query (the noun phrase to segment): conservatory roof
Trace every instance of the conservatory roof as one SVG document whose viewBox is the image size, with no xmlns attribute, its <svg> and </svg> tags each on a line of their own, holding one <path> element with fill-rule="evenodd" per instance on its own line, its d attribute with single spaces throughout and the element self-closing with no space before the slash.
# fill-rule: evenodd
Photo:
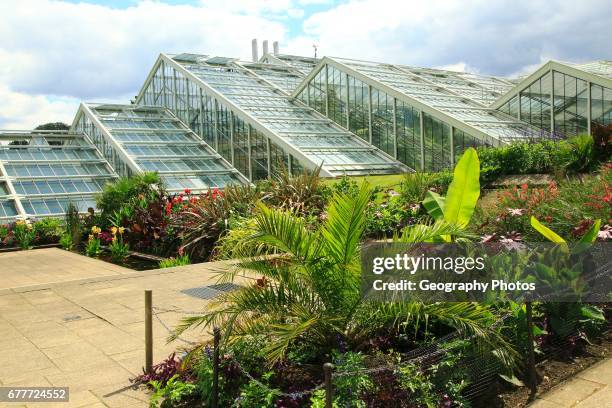
<svg viewBox="0 0 612 408">
<path fill-rule="evenodd" d="M 98 151 L 85 134 L 54 131 L 0 131 L 0 220 L 7 219 L 48 216 L 56 216 L 65 214 L 68 204 L 73 203 L 82 213 L 95 206 L 94 194 L 100 191 L 105 183 L 117 177 L 116 173 Z"/>
<path fill-rule="evenodd" d="M 264 54 L 260 60 L 260 62 L 264 62 L 270 64 L 275 64 L 290 67 L 302 74 L 304 76 L 308 75 L 317 64 L 319 61 L 319 59 L 308 57 L 298 56 L 283 54 Z"/>
<path fill-rule="evenodd" d="M 332 66 L 424 112 L 492 145 L 498 145 L 515 140 L 543 137 L 543 131 L 488 106 L 494 100 L 510 90 L 514 86 L 510 81 L 497 77 L 443 70 L 420 68 L 398 65 L 331 57 L 323 57 L 317 66 L 293 92 L 293 96 L 297 97 L 317 73 L 326 65 Z"/>
<path fill-rule="evenodd" d="M 497 109 L 519 94 L 523 90 L 529 87 L 532 83 L 551 71 L 555 71 L 575 77 L 582 80 L 608 88 L 612 88 L 612 61 L 599 60 L 601 61 L 595 61 L 583 63 L 569 63 L 554 61 L 550 61 L 544 64 L 533 73 L 523 78 L 515 84 L 513 88 L 501 96 L 490 105 L 492 108 Z"/>
<path fill-rule="evenodd" d="M 82 104 L 77 119 L 80 114 L 87 115 L 104 137 L 122 153 L 128 166 L 136 173 L 155 171 L 160 175 L 169 191 L 179 191 L 188 188 L 198 193 L 216 187 L 222 188 L 230 184 L 247 184 L 248 180 L 187 127 L 167 109 L 158 107 L 108 104 Z"/>
<path fill-rule="evenodd" d="M 408 167 L 391 157 L 290 95 L 289 91 L 299 79 L 300 73 L 293 67 L 287 65 L 241 62 L 231 59 L 220 63 L 216 56 L 212 58 L 205 56 L 189 61 L 182 57 L 176 58 L 161 54 L 155 67 L 162 61 L 178 70 L 229 109 L 238 117 L 255 128 L 297 159 L 306 167 L 313 168 L 321 166 L 321 175 L 331 177 L 346 174 L 396 173 L 409 171 Z M 146 83 L 137 99 L 141 100 Z"/>
</svg>

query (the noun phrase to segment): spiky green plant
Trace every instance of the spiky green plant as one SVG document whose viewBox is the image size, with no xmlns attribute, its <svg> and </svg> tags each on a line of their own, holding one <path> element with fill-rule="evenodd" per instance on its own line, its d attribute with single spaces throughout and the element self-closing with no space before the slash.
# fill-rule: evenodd
<svg viewBox="0 0 612 408">
<path fill-rule="evenodd" d="M 225 341 L 231 343 L 245 336 L 264 334 L 268 340 L 265 351 L 271 363 L 282 359 L 290 347 L 299 341 L 318 347 L 322 354 L 336 347 L 338 335 L 344 338 L 351 346 L 358 347 L 374 334 L 383 330 L 396 333 L 409 327 L 417 330 L 424 325 L 434 323 L 455 328 L 497 347 L 508 347 L 492 326 L 493 315 L 488 308 L 474 303 L 434 304 L 410 303 L 376 303 L 363 297 L 361 291 L 360 242 L 364 231 L 366 206 L 371 198 L 371 189 L 364 184 L 357 195 L 334 195 L 327 209 L 327 218 L 316 231 L 308 230 L 304 219 L 289 211 L 277 210 L 261 205 L 255 220 L 254 233 L 247 238 L 275 249 L 283 255 L 272 257 L 247 257 L 238 263 L 238 267 L 221 274 L 222 281 L 231 281 L 241 269 L 263 277 L 256 283 L 223 295 L 207 307 L 207 311 L 200 316 L 187 317 L 176 329 L 174 337 L 193 327 L 222 327 Z M 446 225 L 434 232 L 445 235 L 457 233 L 460 227 Z"/>
</svg>

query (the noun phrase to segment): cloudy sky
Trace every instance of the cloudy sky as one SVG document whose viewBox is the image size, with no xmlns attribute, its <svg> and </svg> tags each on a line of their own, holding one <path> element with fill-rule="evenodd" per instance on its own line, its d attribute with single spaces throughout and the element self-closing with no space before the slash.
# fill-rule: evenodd
<svg viewBox="0 0 612 408">
<path fill-rule="evenodd" d="M 26 129 L 50 121 L 71 122 L 80 101 L 127 103 L 136 94 L 159 53 L 192 52 L 249 59 L 251 38 L 278 40 L 281 45 L 281 52 L 309 56 L 313 55 L 313 44 L 317 44 L 319 54 L 432 67 L 440 67 L 509 76 L 526 73 L 548 60 L 577 61 L 612 58 L 612 25 L 609 18 L 612 14 L 612 1 L 604 0 L 426 0 L 383 1 L 379 0 L 228 0 L 216 1 L 146 0 L 142 1 L 96 0 L 85 1 L 19 0 L 1 0 L 0 5 L 0 129 Z"/>
</svg>

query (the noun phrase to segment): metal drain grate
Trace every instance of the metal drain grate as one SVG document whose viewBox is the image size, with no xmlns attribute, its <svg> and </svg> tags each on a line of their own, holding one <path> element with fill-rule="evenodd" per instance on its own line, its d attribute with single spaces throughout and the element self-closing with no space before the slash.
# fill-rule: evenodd
<svg viewBox="0 0 612 408">
<path fill-rule="evenodd" d="M 234 290 L 239 289 L 241 286 L 231 283 L 224 283 L 222 284 L 217 284 L 200 287 L 192 288 L 181 290 L 181 293 L 194 297 L 206 300 L 214 298 L 224 292 L 230 292 Z"/>
</svg>

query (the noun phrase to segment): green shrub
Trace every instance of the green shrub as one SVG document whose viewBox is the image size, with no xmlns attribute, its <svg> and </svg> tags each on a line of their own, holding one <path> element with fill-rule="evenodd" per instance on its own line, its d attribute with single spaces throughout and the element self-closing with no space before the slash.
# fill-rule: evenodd
<svg viewBox="0 0 612 408">
<path fill-rule="evenodd" d="M 316 214 L 320 214 L 323 210 L 326 204 L 329 189 L 322 181 L 320 174 L 320 167 L 311 172 L 305 172 L 296 176 L 290 175 L 288 171 L 282 166 L 280 170 L 271 180 L 263 182 L 265 188 L 265 192 L 261 198 L 263 202 L 272 207 L 293 211 L 301 215 Z"/>
<path fill-rule="evenodd" d="M 44 218 L 39 221 L 35 222 L 33 226 L 35 234 L 38 236 L 39 240 L 46 242 L 58 242 L 64 231 L 64 227 L 62 222 L 56 218 Z"/>
<path fill-rule="evenodd" d="M 71 250 L 73 247 L 73 240 L 72 235 L 68 233 L 64 233 L 60 238 L 59 242 L 61 246 L 64 250 Z"/>
<path fill-rule="evenodd" d="M 176 258 L 173 257 L 164 259 L 160 261 L 159 262 L 159 268 L 168 268 L 187 265 L 191 264 L 191 262 L 189 256 L 185 254 L 186 255 L 181 255 L 176 257 Z"/>
<path fill-rule="evenodd" d="M 0 243 L 5 240 L 8 236 L 10 231 L 8 226 L 6 225 L 0 225 Z"/>
<path fill-rule="evenodd" d="M 247 384 L 243 385 L 240 390 L 240 395 L 235 406 L 237 407 L 250 408 L 272 408 L 276 407 L 275 401 L 279 392 L 267 386 L 269 384 L 270 380 L 274 373 L 270 371 L 265 373 L 264 373 L 259 381 L 250 380 Z M 266 385 L 266 388 L 262 387 L 261 384 Z"/>
<path fill-rule="evenodd" d="M 13 229 L 13 233 L 16 241 L 19 246 L 24 250 L 31 249 L 36 236 L 36 234 L 31 223 L 21 220 L 16 222 Z"/>
<path fill-rule="evenodd" d="M 275 251 L 265 245 L 252 240 L 246 239 L 255 232 L 255 221 L 251 218 L 244 218 L 240 217 L 230 219 L 229 224 L 229 231 L 220 237 L 213 252 L 213 259 L 220 260 L 234 259 L 246 256 L 253 256 L 265 254 L 271 254 Z"/>
<path fill-rule="evenodd" d="M 164 191 L 163 183 L 157 173 L 145 173 L 121 178 L 113 183 L 109 183 L 105 185 L 102 192 L 96 197 L 96 206 L 102 211 L 104 215 L 109 216 L 113 215 L 116 211 L 120 211 L 122 207 L 135 198 L 142 197 L 156 196 L 158 191 Z"/>
<path fill-rule="evenodd" d="M 403 200 L 407 203 L 420 203 L 424 198 L 433 183 L 434 175 L 430 173 L 418 172 L 414 173 L 409 173 L 405 175 L 400 186 L 400 193 Z"/>
<path fill-rule="evenodd" d="M 556 141 L 544 140 L 532 143 L 524 142 L 516 142 L 506 146 L 498 147 L 478 147 L 478 153 L 481 163 L 481 174 L 483 180 L 491 180 L 504 175 L 550 173 L 559 171 L 564 172 L 581 172 L 591 170 L 598 160 L 594 145 L 593 137 L 589 135 L 579 135 L 566 140 Z"/>
<path fill-rule="evenodd" d="M 180 379 L 177 373 L 164 384 L 160 381 L 153 380 L 148 383 L 154 388 L 154 393 L 151 397 L 150 402 L 150 407 L 155 408 L 163 408 L 186 407 L 192 406 L 193 400 L 197 392 L 197 385 L 180 381 Z"/>
</svg>

